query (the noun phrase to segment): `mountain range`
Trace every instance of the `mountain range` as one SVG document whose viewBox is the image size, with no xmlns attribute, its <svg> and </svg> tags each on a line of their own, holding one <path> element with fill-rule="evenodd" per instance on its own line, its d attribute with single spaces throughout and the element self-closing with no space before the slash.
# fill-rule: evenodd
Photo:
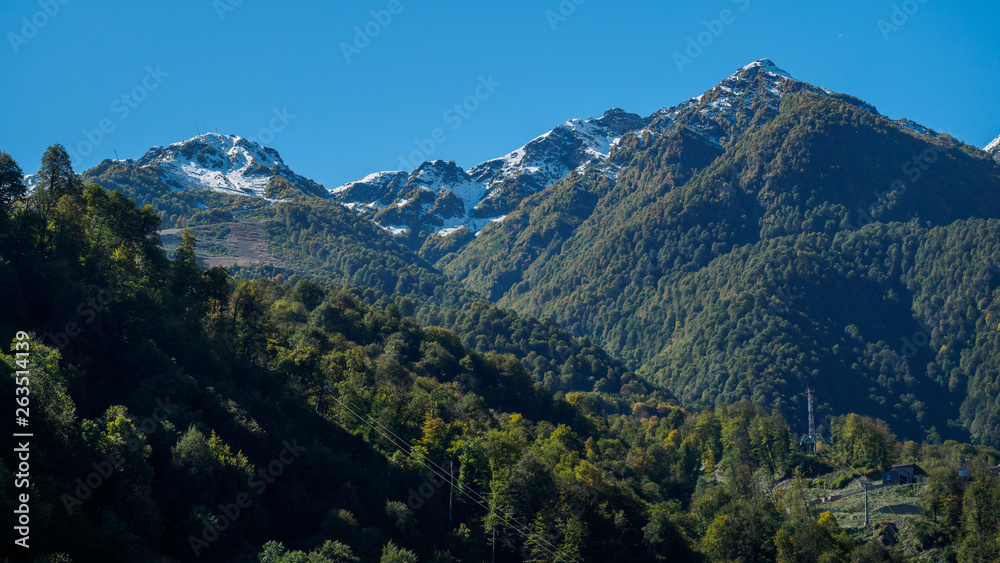
<svg viewBox="0 0 1000 563">
<path fill-rule="evenodd" d="M 1000 232 L 1000 137 L 982 150 L 906 119 L 891 120 L 863 100 L 798 81 L 766 59 L 744 66 L 705 93 L 644 117 L 613 108 L 598 118 L 570 120 L 508 154 L 464 170 L 451 161 L 425 161 L 414 170 L 377 172 L 339 187 L 325 187 L 288 169 L 275 151 L 239 137 L 211 134 L 151 150 L 139 160 L 105 161 L 83 176 L 155 207 L 167 227 L 195 226 L 209 260 L 265 261 L 304 275 L 321 275 L 407 297 L 424 323 L 456 326 L 458 312 L 483 299 L 524 318 L 558 323 L 570 339 L 596 344 L 651 385 L 667 389 L 686 406 L 701 407 L 747 399 L 780 410 L 800 427 L 805 419 L 804 388 L 817 388 L 819 418 L 857 411 L 884 418 L 902 436 L 920 438 L 930 433 L 1000 444 L 999 339 L 1000 300 L 994 301 Z M 242 255 L 240 237 L 251 231 L 267 248 L 251 256 Z M 547 368 L 534 373 L 540 381 L 557 388 L 561 376 Z M 582 385 L 604 385 L 597 376 Z"/>
</svg>

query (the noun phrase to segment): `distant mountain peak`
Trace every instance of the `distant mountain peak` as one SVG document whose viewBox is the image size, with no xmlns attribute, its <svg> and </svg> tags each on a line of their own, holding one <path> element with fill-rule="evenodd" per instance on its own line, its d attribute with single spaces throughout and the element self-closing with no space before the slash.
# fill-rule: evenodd
<svg viewBox="0 0 1000 563">
<path fill-rule="evenodd" d="M 380 172 L 330 190 L 331 196 L 352 209 L 371 214 L 379 224 L 401 232 L 403 226 L 419 231 L 426 227 L 435 232 L 448 233 L 462 225 L 475 233 L 492 221 L 503 218 L 524 198 L 545 188 L 575 172 L 583 172 L 592 166 L 600 167 L 613 178 L 619 165 L 610 157 L 622 138 L 629 135 L 667 134 L 678 124 L 693 132 L 716 150 L 745 133 L 746 125 L 738 116 L 763 112 L 776 116 L 782 95 L 802 85 L 769 59 L 764 58 L 745 65 L 704 94 L 644 117 L 617 107 L 609 108 L 598 118 L 568 120 L 506 155 L 483 162 L 465 170 L 450 162 L 439 161 L 425 162 L 411 172 Z M 443 205 L 436 198 L 449 190 L 462 200 L 462 205 Z M 806 86 L 817 92 L 827 92 L 820 88 Z"/>
<path fill-rule="evenodd" d="M 800 83 L 788 73 L 780 68 L 768 59 L 760 59 L 744 66 L 723 80 L 715 87 L 729 94 L 737 93 L 741 95 L 756 90 L 758 84 L 764 84 L 771 96 L 776 100 L 782 96 L 783 84 L 788 81 Z"/>
<path fill-rule="evenodd" d="M 752 62 L 742 67 L 702 94 L 672 107 L 661 109 L 652 116 L 654 122 L 646 130 L 662 133 L 671 130 L 678 124 L 702 137 L 707 143 L 722 149 L 726 139 L 730 141 L 746 132 L 746 120 L 739 119 L 740 114 L 751 115 L 758 112 L 777 115 L 782 95 L 804 85 L 768 59 L 764 58 Z M 824 89 L 806 84 L 804 87 L 816 92 L 830 94 Z"/>
<path fill-rule="evenodd" d="M 605 126 L 614 132 L 620 135 L 632 130 L 642 127 L 648 120 L 637 114 L 632 113 L 620 108 L 612 108 L 605 111 L 601 118 L 590 120 L 599 125 Z"/>
<path fill-rule="evenodd" d="M 998 161 L 1000 161 L 1000 136 L 996 138 L 984 147 L 984 151 L 991 155 Z"/>
<path fill-rule="evenodd" d="M 238 136 L 214 133 L 205 133 L 182 141 L 170 144 L 166 147 L 156 146 L 151 148 L 135 163 L 139 166 L 146 166 L 151 164 L 174 160 L 181 156 L 188 158 L 197 151 L 198 155 L 229 156 L 231 160 L 238 155 L 251 158 L 266 166 L 284 165 L 276 150 L 262 146 L 255 142 Z"/>
<path fill-rule="evenodd" d="M 506 155 L 483 162 L 465 171 L 453 161 L 436 160 L 424 162 L 411 172 L 379 172 L 330 190 L 331 196 L 352 209 L 372 215 L 376 222 L 396 233 L 411 229 L 419 232 L 425 228 L 441 234 L 454 232 L 463 226 L 475 233 L 491 222 L 500 220 L 524 198 L 577 171 L 605 162 L 619 139 L 629 132 L 647 126 L 651 120 L 618 108 L 610 108 L 598 118 L 568 120 Z"/>
<path fill-rule="evenodd" d="M 296 174 L 287 167 L 276 150 L 240 136 L 215 133 L 205 133 L 165 147 L 157 146 L 150 149 L 138 160 L 123 161 L 136 167 L 157 169 L 163 180 L 182 189 L 207 189 L 239 195 L 248 195 L 262 197 L 288 197 L 288 193 L 279 194 L 267 188 L 275 177 L 283 177 L 298 191 L 313 195 L 325 195 L 325 190 L 321 185 Z"/>
<path fill-rule="evenodd" d="M 504 218 L 525 198 L 572 174 L 594 168 L 614 183 L 624 162 L 613 156 L 635 143 L 685 130 L 693 140 L 704 142 L 708 151 L 721 153 L 755 127 L 779 114 L 782 97 L 804 91 L 823 96 L 833 96 L 875 113 L 875 107 L 860 100 L 797 80 L 766 57 L 744 65 L 704 93 L 644 117 L 613 106 L 597 118 L 570 119 L 508 153 L 463 170 L 453 161 L 439 160 L 425 161 L 412 170 L 376 172 L 330 190 L 289 170 L 275 149 L 236 135 L 205 133 L 165 147 L 153 147 L 139 159 L 117 163 L 152 169 L 173 189 L 203 189 L 280 200 L 302 194 L 331 198 L 397 232 L 448 234 L 464 226 L 474 234 L 490 223 Z M 898 120 L 897 125 L 923 135 L 937 136 L 936 132 L 907 120 Z M 1000 136 L 984 149 L 1000 161 Z"/>
<path fill-rule="evenodd" d="M 763 72 L 780 76 L 794 80 L 794 77 L 779 67 L 768 58 L 763 58 L 743 66 L 736 74 L 744 73 L 749 71 L 753 71 L 760 68 Z"/>
</svg>

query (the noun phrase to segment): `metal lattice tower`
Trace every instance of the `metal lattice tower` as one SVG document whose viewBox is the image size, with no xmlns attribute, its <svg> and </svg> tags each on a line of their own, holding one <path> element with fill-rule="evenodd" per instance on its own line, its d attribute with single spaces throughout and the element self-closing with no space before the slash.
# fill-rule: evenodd
<svg viewBox="0 0 1000 563">
<path fill-rule="evenodd" d="M 813 390 L 807 387 L 808 416 L 808 437 L 815 443 L 816 434 L 815 431 L 813 404 Z"/>
<path fill-rule="evenodd" d="M 817 450 L 817 443 L 823 439 L 816 434 L 815 427 L 813 404 L 813 390 L 807 387 L 808 421 L 808 434 L 802 437 L 800 441 L 800 445 L 805 445 L 809 453 L 815 454 Z"/>
</svg>

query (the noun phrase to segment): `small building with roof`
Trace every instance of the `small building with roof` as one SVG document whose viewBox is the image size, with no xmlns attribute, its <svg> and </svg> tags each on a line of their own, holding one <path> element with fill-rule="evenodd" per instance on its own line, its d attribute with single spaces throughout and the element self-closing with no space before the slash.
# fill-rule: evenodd
<svg viewBox="0 0 1000 563">
<path fill-rule="evenodd" d="M 890 485 L 908 484 L 922 482 L 927 473 L 915 463 L 911 462 L 892 466 L 889 470 L 883 471 L 883 484 Z"/>
</svg>

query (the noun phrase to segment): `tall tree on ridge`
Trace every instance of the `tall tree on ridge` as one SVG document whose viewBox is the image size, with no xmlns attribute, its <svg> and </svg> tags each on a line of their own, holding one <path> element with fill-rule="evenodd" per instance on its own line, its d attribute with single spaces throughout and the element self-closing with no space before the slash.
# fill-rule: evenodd
<svg viewBox="0 0 1000 563">
<path fill-rule="evenodd" d="M 42 164 L 38 174 L 39 178 L 39 183 L 33 195 L 36 207 L 41 217 L 47 222 L 51 210 L 57 201 L 64 196 L 68 196 L 78 199 L 82 197 L 83 189 L 82 183 L 73 170 L 70 156 L 61 144 L 57 144 L 48 148 L 42 158 Z"/>
<path fill-rule="evenodd" d="M 23 180 L 23 172 L 15 160 L 6 152 L 0 151 L 0 208 L 8 209 L 15 201 L 21 200 L 25 197 L 27 190 Z"/>
</svg>

